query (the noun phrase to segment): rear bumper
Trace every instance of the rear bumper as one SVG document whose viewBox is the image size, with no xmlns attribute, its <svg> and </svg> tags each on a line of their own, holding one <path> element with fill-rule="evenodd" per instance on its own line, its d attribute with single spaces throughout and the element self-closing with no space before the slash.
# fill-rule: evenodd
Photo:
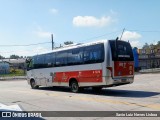
<svg viewBox="0 0 160 120">
<path fill-rule="evenodd" d="M 116 85 L 116 86 L 124 84 L 129 84 L 134 82 L 134 77 L 133 76 L 131 77 L 119 77 L 111 78 L 113 77 L 108 77 L 104 78 L 106 79 L 106 85 L 109 86 Z"/>
<path fill-rule="evenodd" d="M 90 87 L 94 86 L 109 87 L 122 85 L 129 84 L 133 83 L 134 79 L 134 77 L 125 77 L 117 78 L 113 78 L 110 76 L 105 76 L 107 77 L 103 77 L 103 82 L 94 82 L 96 83 L 90 82 L 82 82 L 84 83 L 80 82 L 79 85 L 81 87 Z"/>
</svg>

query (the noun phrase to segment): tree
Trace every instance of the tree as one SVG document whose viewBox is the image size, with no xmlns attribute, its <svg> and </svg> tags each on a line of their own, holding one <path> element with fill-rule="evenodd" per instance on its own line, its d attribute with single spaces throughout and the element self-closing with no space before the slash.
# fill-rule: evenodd
<svg viewBox="0 0 160 120">
<path fill-rule="evenodd" d="M 10 55 L 10 59 L 16 59 L 21 58 L 17 55 Z"/>
<path fill-rule="evenodd" d="M 159 42 L 158 40 L 157 45 L 160 45 L 160 41 Z"/>
<path fill-rule="evenodd" d="M 136 47 L 132 48 L 137 50 L 139 48 Z"/>
<path fill-rule="evenodd" d="M 144 44 L 142 48 L 144 49 L 149 48 L 149 47 L 148 43 L 145 43 L 145 46 Z"/>
<path fill-rule="evenodd" d="M 155 45 L 152 43 L 152 45 L 151 43 L 149 47 L 152 49 L 153 49 Z"/>
<path fill-rule="evenodd" d="M 0 55 L 0 59 L 4 59 L 6 57 L 4 57 Z"/>
<path fill-rule="evenodd" d="M 73 44 L 73 42 L 71 41 L 67 41 L 63 43 L 66 45 Z"/>
</svg>

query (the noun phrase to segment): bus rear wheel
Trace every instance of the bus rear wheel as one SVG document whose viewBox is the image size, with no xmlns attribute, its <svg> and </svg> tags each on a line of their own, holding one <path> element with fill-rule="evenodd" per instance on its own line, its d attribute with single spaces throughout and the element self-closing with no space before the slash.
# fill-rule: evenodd
<svg viewBox="0 0 160 120">
<path fill-rule="evenodd" d="M 75 81 L 71 81 L 70 85 L 71 91 L 75 93 L 79 92 L 79 87 L 78 82 L 74 80 Z"/>
<path fill-rule="evenodd" d="M 32 79 L 30 83 L 32 89 L 38 89 L 39 87 L 40 86 L 36 85 L 35 80 Z"/>
</svg>

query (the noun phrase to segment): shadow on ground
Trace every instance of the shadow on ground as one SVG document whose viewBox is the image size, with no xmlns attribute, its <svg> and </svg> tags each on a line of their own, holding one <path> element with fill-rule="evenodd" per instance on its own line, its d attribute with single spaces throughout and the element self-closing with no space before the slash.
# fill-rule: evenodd
<svg viewBox="0 0 160 120">
<path fill-rule="evenodd" d="M 78 94 L 88 94 L 95 95 L 108 96 L 123 97 L 137 98 L 152 97 L 156 97 L 156 95 L 160 95 L 160 92 L 156 92 L 144 91 L 128 90 L 111 89 L 109 88 L 110 89 L 106 88 L 108 89 L 103 89 L 100 91 L 94 91 L 90 88 L 86 89 L 88 88 L 85 89 Z M 41 87 L 37 90 L 53 91 L 60 92 L 65 92 L 70 93 L 70 89 L 65 87 Z"/>
</svg>

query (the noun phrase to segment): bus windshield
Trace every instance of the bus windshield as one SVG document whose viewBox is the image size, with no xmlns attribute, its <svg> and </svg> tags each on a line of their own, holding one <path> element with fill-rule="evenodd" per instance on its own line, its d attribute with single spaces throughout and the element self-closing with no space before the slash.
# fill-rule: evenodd
<svg viewBox="0 0 160 120">
<path fill-rule="evenodd" d="M 112 59 L 114 61 L 133 61 L 134 60 L 133 55 L 132 49 L 130 43 L 123 41 L 117 40 L 119 41 L 114 40 L 110 40 L 109 42 L 111 47 Z"/>
</svg>

